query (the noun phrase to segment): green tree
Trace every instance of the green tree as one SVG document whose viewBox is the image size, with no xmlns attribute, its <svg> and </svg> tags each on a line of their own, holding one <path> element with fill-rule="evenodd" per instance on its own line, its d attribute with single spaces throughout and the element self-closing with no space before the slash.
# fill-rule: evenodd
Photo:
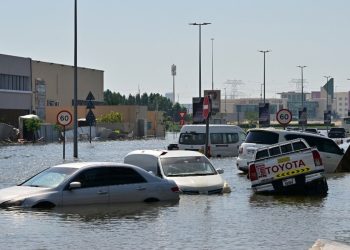
<svg viewBox="0 0 350 250">
<path fill-rule="evenodd" d="M 41 127 L 41 123 L 42 123 L 40 119 L 32 118 L 30 119 L 25 119 L 24 121 L 24 125 L 27 131 L 31 133 L 32 135 L 32 139 L 33 143 L 36 142 L 37 138 L 36 137 L 36 133 L 39 129 Z"/>
<path fill-rule="evenodd" d="M 122 117 L 120 113 L 119 112 L 111 111 L 112 112 L 99 116 L 101 117 L 97 118 L 97 122 L 113 123 L 117 123 L 122 121 Z"/>
</svg>

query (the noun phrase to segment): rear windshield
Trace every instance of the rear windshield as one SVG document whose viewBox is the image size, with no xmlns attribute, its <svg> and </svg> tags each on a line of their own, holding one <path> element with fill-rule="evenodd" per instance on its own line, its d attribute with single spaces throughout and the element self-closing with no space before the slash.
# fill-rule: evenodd
<svg viewBox="0 0 350 250">
<path fill-rule="evenodd" d="M 333 132 L 343 132 L 346 130 L 343 128 L 331 128 L 330 131 Z"/>
<path fill-rule="evenodd" d="M 245 142 L 249 143 L 266 144 L 268 145 L 278 143 L 279 139 L 279 135 L 276 133 L 268 131 L 250 131 L 247 136 Z"/>
</svg>

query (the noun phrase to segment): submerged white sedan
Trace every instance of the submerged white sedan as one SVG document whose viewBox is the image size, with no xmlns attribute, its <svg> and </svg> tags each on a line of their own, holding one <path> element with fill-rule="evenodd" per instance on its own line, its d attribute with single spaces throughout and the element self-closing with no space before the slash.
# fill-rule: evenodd
<svg viewBox="0 0 350 250">
<path fill-rule="evenodd" d="M 161 178 L 175 181 L 178 186 L 179 186 L 181 193 L 188 194 L 218 194 L 231 191 L 228 185 L 221 176 L 223 170 L 214 168 L 214 167 L 206 156 L 196 151 L 178 150 L 137 150 L 131 152 L 125 156 L 124 163 L 133 164 L 153 173 Z"/>
<path fill-rule="evenodd" d="M 179 200 L 179 189 L 175 182 L 171 180 L 165 180 L 155 176 L 138 167 L 122 163 L 102 162 L 78 162 L 63 164 L 51 167 L 41 172 L 19 185 L 2 189 L 0 189 L 0 207 L 10 207 L 15 206 L 39 208 L 48 208 L 57 206 L 76 205 L 117 203 L 126 202 L 139 202 L 170 201 Z"/>
</svg>

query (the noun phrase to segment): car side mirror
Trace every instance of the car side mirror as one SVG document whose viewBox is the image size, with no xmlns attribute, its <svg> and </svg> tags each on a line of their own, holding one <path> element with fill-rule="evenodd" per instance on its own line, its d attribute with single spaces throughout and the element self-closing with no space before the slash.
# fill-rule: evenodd
<svg viewBox="0 0 350 250">
<path fill-rule="evenodd" d="M 71 182 L 69 185 L 69 190 L 78 189 L 76 188 L 81 188 L 81 183 L 79 182 Z"/>
<path fill-rule="evenodd" d="M 224 170 L 220 168 L 215 170 L 219 173 L 217 174 L 223 174 L 224 172 Z"/>
</svg>

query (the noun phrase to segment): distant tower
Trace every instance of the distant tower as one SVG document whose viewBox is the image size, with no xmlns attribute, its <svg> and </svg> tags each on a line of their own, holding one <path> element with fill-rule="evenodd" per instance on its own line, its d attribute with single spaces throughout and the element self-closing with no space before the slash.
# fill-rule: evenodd
<svg viewBox="0 0 350 250">
<path fill-rule="evenodd" d="M 223 84 L 231 85 L 231 99 L 235 99 L 237 98 L 239 94 L 238 87 L 239 85 L 243 85 L 244 83 L 240 80 L 228 80 Z"/>
<path fill-rule="evenodd" d="M 175 81 L 176 69 L 176 65 L 173 64 L 171 67 L 171 73 L 173 77 L 173 104 L 175 104 Z"/>
</svg>

